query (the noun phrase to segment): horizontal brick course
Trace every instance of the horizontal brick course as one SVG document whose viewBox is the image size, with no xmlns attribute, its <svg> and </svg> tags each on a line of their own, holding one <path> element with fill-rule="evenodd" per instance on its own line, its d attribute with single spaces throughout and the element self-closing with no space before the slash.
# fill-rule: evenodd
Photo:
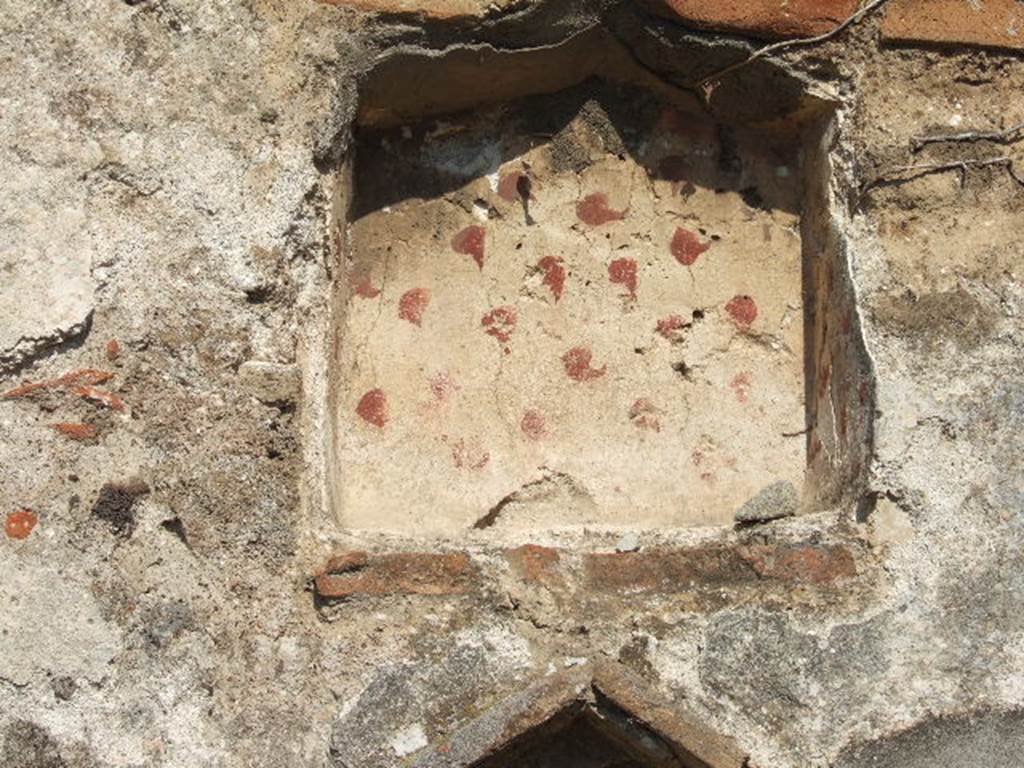
<svg viewBox="0 0 1024 768">
<path fill-rule="evenodd" d="M 505 556 L 516 574 L 525 581 L 550 586 L 561 584 L 563 580 L 559 567 L 561 556 L 557 549 L 533 544 L 527 544 L 505 552 Z"/>
<path fill-rule="evenodd" d="M 478 570 L 466 553 L 407 553 L 369 554 L 365 552 L 349 552 L 332 558 L 314 580 L 317 593 L 324 598 L 337 599 L 361 596 L 414 595 L 460 595 L 474 591 L 478 582 Z"/>
<path fill-rule="evenodd" d="M 811 545 L 761 545 L 728 547 L 716 545 L 689 549 L 656 550 L 620 553 L 596 553 L 585 556 L 586 583 L 592 590 L 654 593 L 688 591 L 705 587 L 738 586 L 764 580 L 796 584 L 826 585 L 857 574 L 854 558 L 847 548 L 835 546 Z"/>
<path fill-rule="evenodd" d="M 855 0 L 645 0 L 645 4 L 656 13 L 699 28 L 737 33 L 772 39 L 813 36 L 830 31 L 857 11 L 859 3 Z"/>
<path fill-rule="evenodd" d="M 393 15 L 410 15 L 442 20 L 481 17 L 510 4 L 513 0 L 318 0 L 325 4 L 347 7 L 366 12 Z"/>
<path fill-rule="evenodd" d="M 894 0 L 887 6 L 882 26 L 883 39 L 887 41 L 962 45 L 1024 50 L 1024 4 L 1017 0 L 986 0 L 982 2 L 967 0 Z"/>
<path fill-rule="evenodd" d="M 664 594 L 769 587 L 772 583 L 788 587 L 828 588 L 858 574 L 855 558 L 846 546 L 813 544 L 713 545 L 623 552 L 585 553 L 576 556 L 565 550 L 530 544 L 502 551 L 514 576 L 528 584 L 577 594 Z M 336 599 L 398 595 L 456 596 L 479 592 L 487 576 L 467 553 L 443 553 L 407 552 L 372 554 L 353 550 L 331 558 L 314 579 L 315 590 L 321 598 Z"/>
</svg>

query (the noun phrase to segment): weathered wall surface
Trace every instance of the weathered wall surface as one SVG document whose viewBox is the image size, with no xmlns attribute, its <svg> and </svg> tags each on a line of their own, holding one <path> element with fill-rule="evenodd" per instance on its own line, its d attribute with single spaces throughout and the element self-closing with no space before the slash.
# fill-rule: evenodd
<svg viewBox="0 0 1024 768">
<path fill-rule="evenodd" d="M 7 2 L 1 20 L 0 391 L 0 517 L 0 764 L 12 766 L 394 766 L 409 763 L 514 692 L 560 669 L 601 661 L 623 665 L 654 691 L 735 740 L 757 766 L 1020 765 L 1024 677 L 1024 469 L 1021 465 L 1024 155 L 1020 132 L 933 143 L 919 137 L 1007 129 L 1024 121 L 1018 3 L 893 0 L 833 40 L 725 75 L 703 103 L 694 84 L 767 39 L 826 30 L 852 10 L 840 1 L 780 22 L 759 2 L 754 12 L 709 20 L 685 3 L 438 3 L 422 14 L 419 4 L 281 2 Z M 347 245 L 342 223 L 358 80 L 384 50 L 418 52 L 485 43 L 500 49 L 555 45 L 599 20 L 629 55 L 720 117 L 767 122 L 798 109 L 802 92 L 834 104 L 836 132 L 830 144 L 832 217 L 858 306 L 849 327 L 862 330 L 874 380 L 863 404 L 874 415 L 865 490 L 836 508 L 755 526 L 603 533 L 482 530 L 435 539 L 346 533 L 329 505 L 324 470 L 335 459 L 328 432 L 341 398 L 327 379 L 337 337 L 331 331 Z"/>
</svg>

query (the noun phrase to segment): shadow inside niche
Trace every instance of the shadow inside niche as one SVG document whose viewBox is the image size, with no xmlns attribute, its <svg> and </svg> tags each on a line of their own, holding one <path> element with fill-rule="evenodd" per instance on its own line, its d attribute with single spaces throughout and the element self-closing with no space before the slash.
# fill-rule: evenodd
<svg viewBox="0 0 1024 768">
<path fill-rule="evenodd" d="M 655 763 L 599 727 L 593 719 L 582 714 L 557 727 L 532 732 L 497 755 L 474 764 L 471 768 L 669 768 L 673 766 L 683 767 L 667 749 Z"/>
<path fill-rule="evenodd" d="M 537 147 L 550 144 L 554 171 L 580 173 L 591 164 L 591 143 L 608 153 L 631 158 L 646 170 L 649 179 L 679 182 L 679 194 L 687 195 L 696 187 L 739 192 L 751 208 L 799 213 L 801 198 L 798 168 L 801 124 L 783 121 L 767 126 L 739 126 L 711 119 L 707 114 L 669 104 L 643 88 L 592 78 L 554 94 L 538 94 L 483 110 L 457 113 L 388 128 L 358 127 L 352 220 L 403 200 L 442 197 L 478 177 L 497 173 L 500 168 Z"/>
</svg>

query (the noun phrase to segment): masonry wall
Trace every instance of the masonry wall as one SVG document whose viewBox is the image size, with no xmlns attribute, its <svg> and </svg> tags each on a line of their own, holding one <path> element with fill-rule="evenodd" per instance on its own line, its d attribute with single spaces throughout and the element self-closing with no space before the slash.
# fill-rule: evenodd
<svg viewBox="0 0 1024 768">
<path fill-rule="evenodd" d="M 1021 49 L 1020 3 L 889 0 L 834 37 L 713 76 L 767 42 L 827 32 L 856 11 L 855 3 L 749 3 L 738 14 L 708 3 L 302 2 L 142 3 L 9 3 L 3 16 L 0 261 L 0 517 L 0 763 L 12 766 L 399 766 L 416 760 L 513 693 L 554 673 L 599 662 L 618 665 L 719 733 L 728 734 L 757 766 L 1020 765 L 1024 651 L 1023 469 L 1020 462 L 1024 151 Z M 329 426 L 349 403 L 331 380 L 331 362 L 348 354 L 335 310 L 348 287 L 344 222 L 353 203 L 353 125 L 393 96 L 361 87 L 384 54 L 494 53 L 494 88 L 518 99 L 513 50 L 555 51 L 593 27 L 604 36 L 584 46 L 596 67 L 624 55 L 656 82 L 704 106 L 710 119 L 769 126 L 810 99 L 828 104 L 834 127 L 818 137 L 830 162 L 816 193 L 829 213 L 812 240 L 842 260 L 832 285 L 855 310 L 829 326 L 841 338 L 862 338 L 863 357 L 842 376 L 870 381 L 818 399 L 833 433 L 863 428 L 858 467 L 810 513 L 736 528 L 726 518 L 678 531 L 655 525 L 592 531 L 451 531 L 428 542 L 414 531 L 354 531 L 333 506 L 328 468 L 340 459 Z"/>
</svg>

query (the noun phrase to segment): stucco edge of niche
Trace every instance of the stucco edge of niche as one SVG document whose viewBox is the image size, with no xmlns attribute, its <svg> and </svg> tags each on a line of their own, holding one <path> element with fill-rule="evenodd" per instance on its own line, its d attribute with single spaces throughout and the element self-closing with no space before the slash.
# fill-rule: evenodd
<svg viewBox="0 0 1024 768">
<path fill-rule="evenodd" d="M 860 181 L 856 172 L 855 151 L 850 134 L 843 127 L 851 118 L 854 107 L 837 97 L 829 128 L 831 149 L 825 153 L 829 166 L 828 204 L 842 248 L 841 265 L 846 272 L 844 276 L 852 294 L 851 301 L 860 343 L 865 362 L 870 391 L 866 407 L 870 409 L 868 419 L 870 440 L 868 462 L 862 473 L 860 495 L 855 501 L 855 523 L 867 524 L 876 501 L 887 493 L 876 472 L 875 428 L 877 417 L 878 358 L 875 349 L 875 341 L 862 299 L 866 290 L 864 281 L 858 279 L 862 272 L 861 268 L 867 258 L 880 259 L 882 249 L 877 233 L 864 216 L 860 215 L 859 198 Z"/>
</svg>

